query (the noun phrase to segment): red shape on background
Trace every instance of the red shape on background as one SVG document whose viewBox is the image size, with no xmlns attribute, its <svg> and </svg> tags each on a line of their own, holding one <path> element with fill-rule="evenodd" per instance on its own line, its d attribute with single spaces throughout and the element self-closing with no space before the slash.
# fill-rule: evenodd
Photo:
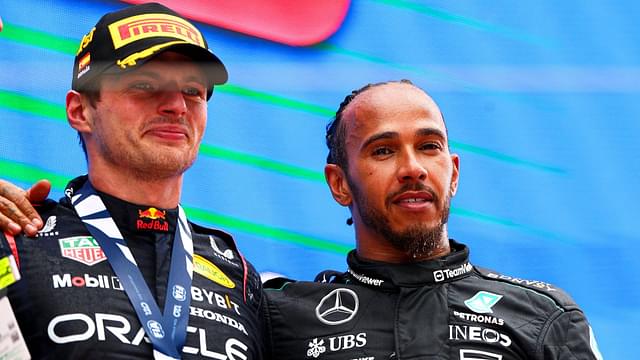
<svg viewBox="0 0 640 360">
<path fill-rule="evenodd" d="M 190 19 L 257 37 L 293 46 L 307 46 L 316 44 L 326 39 L 338 30 L 344 19 L 350 4 L 350 0 L 154 0 Z M 137 4 L 148 2 L 148 0 L 121 0 L 128 3 Z"/>
</svg>

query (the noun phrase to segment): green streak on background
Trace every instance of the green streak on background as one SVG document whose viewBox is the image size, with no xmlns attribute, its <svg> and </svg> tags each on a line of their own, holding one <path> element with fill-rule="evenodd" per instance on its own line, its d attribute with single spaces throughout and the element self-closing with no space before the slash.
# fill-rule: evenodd
<svg viewBox="0 0 640 360">
<path fill-rule="evenodd" d="M 74 56 L 79 46 L 79 39 L 72 39 L 25 27 L 20 26 L 10 23 L 4 23 L 3 29 L 0 33 L 0 39 L 5 39 L 24 44 L 42 48 Z"/>
<path fill-rule="evenodd" d="M 28 114 L 66 122 L 66 112 L 64 107 L 58 104 L 13 92 L 0 89 L 0 108 L 4 108 Z"/>
<path fill-rule="evenodd" d="M 287 176 L 318 182 L 324 182 L 324 174 L 320 172 L 314 171 L 304 168 L 291 165 L 266 158 L 239 152 L 207 144 L 202 144 L 200 148 L 200 154 L 212 157 L 239 163 L 250 166 L 278 173 Z"/>
<path fill-rule="evenodd" d="M 354 247 L 351 245 L 345 245 L 314 237 L 297 233 L 287 230 L 277 228 L 261 224 L 254 223 L 196 208 L 185 206 L 185 210 L 189 216 L 195 220 L 199 220 L 222 227 L 226 229 L 241 231 L 249 234 L 258 235 L 262 237 L 276 240 L 280 242 L 284 242 L 311 248 L 327 252 L 341 254 L 345 254 Z"/>
</svg>

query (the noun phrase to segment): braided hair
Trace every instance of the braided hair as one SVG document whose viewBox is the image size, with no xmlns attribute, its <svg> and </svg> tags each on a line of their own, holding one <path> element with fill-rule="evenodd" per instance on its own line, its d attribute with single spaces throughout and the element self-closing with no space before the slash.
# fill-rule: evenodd
<svg viewBox="0 0 640 360">
<path fill-rule="evenodd" d="M 415 86 L 410 80 L 403 79 L 398 81 L 388 81 L 368 84 L 356 90 L 354 90 L 348 95 L 345 98 L 340 105 L 333 120 L 326 126 L 326 144 L 329 150 L 326 160 L 327 164 L 336 164 L 346 171 L 348 163 L 348 160 L 346 155 L 345 132 L 344 126 L 342 122 L 342 117 L 343 113 L 349 104 L 359 95 L 372 88 L 388 84 L 395 83 L 409 84 Z"/>
</svg>

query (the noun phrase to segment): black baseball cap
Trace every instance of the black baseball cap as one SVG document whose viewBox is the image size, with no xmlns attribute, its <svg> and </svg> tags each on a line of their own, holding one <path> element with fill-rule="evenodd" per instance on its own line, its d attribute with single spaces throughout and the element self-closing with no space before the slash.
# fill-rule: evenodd
<svg viewBox="0 0 640 360">
<path fill-rule="evenodd" d="M 75 58 L 73 72 L 72 89 L 77 91 L 90 90 L 97 76 L 104 73 L 116 74 L 138 67 L 163 52 L 169 50 L 181 53 L 189 57 L 202 66 L 209 79 L 207 99 L 211 97 L 213 86 L 223 84 L 228 80 L 228 73 L 223 63 L 209 48 L 205 38 L 195 26 L 172 10 L 158 3 L 147 3 L 129 7 L 105 14 L 88 34 L 83 37 Z"/>
</svg>

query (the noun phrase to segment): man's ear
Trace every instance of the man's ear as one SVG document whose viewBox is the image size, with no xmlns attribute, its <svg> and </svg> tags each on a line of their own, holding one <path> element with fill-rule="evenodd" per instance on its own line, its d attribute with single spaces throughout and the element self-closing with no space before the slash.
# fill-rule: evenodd
<svg viewBox="0 0 640 360">
<path fill-rule="evenodd" d="M 352 203 L 352 194 L 349 185 L 347 181 L 346 175 L 341 167 L 337 165 L 333 164 L 327 164 L 325 167 L 325 179 L 329 187 L 333 197 L 340 205 L 345 206 L 350 206 Z"/>
<path fill-rule="evenodd" d="M 455 154 L 451 154 L 451 159 L 453 167 L 452 177 L 451 181 L 450 190 L 450 196 L 453 197 L 457 192 L 458 185 L 459 179 L 459 169 L 460 171 L 459 164 L 459 155 Z"/>
<path fill-rule="evenodd" d="M 87 115 L 88 107 L 88 102 L 83 95 L 71 89 L 66 96 L 66 106 L 67 120 L 71 127 L 81 133 L 86 133 L 91 132 L 91 125 Z"/>
</svg>

